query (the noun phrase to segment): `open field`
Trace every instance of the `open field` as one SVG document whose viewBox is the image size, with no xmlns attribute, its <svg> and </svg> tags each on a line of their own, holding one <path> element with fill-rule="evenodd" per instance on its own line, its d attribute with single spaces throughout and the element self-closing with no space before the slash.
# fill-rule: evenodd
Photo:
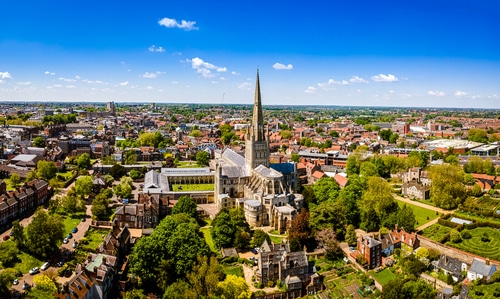
<svg viewBox="0 0 500 299">
<path fill-rule="evenodd" d="M 237 265 L 233 266 L 234 265 L 227 265 L 229 266 L 224 266 L 224 270 L 227 276 L 228 275 L 234 275 L 240 277 L 244 277 L 243 270 L 242 266 L 241 265 Z"/>
<path fill-rule="evenodd" d="M 379 272 L 371 271 L 369 272 L 380 284 L 385 285 L 389 282 L 395 279 L 396 277 L 390 270 L 389 268 L 385 268 L 385 269 Z"/>
<path fill-rule="evenodd" d="M 190 191 L 213 191 L 214 189 L 214 184 L 183 184 L 181 185 L 172 185 L 172 186 L 171 190 L 175 192 Z"/>
<path fill-rule="evenodd" d="M 180 161 L 177 166 L 179 168 L 197 168 L 199 167 L 196 162 L 197 161 Z"/>
<path fill-rule="evenodd" d="M 397 200 L 397 202 L 400 208 L 405 204 L 413 210 L 417 223 L 416 226 L 420 226 L 426 223 L 431 221 L 439 216 L 435 211 L 418 206 L 406 203 L 399 200 Z"/>
</svg>

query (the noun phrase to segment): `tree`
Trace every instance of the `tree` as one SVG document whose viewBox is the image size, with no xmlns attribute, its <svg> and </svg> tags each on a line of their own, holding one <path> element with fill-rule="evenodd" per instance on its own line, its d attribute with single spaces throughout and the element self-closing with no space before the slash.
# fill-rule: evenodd
<svg viewBox="0 0 500 299">
<path fill-rule="evenodd" d="M 170 283 L 179 278 L 185 278 L 187 272 L 191 270 L 198 256 L 206 256 L 210 254 L 210 250 L 207 245 L 199 229 L 198 225 L 194 219 L 183 213 L 165 217 L 158 225 L 150 236 L 140 238 L 136 243 L 130 257 L 130 272 L 140 278 L 146 289 L 150 288 L 152 289 L 156 288 L 158 282 L 157 277 Z M 165 265 L 160 270 L 159 265 Z"/>
<path fill-rule="evenodd" d="M 12 223 L 12 231 L 11 229 L 12 236 L 17 247 L 17 248 L 22 249 L 24 248 L 25 238 L 24 229 L 21 225 L 19 221 L 20 220 L 14 220 Z"/>
<path fill-rule="evenodd" d="M 316 240 L 319 246 L 325 248 L 326 252 L 326 257 L 331 260 L 335 260 L 343 255 L 342 251 L 339 245 L 339 241 L 337 239 L 337 235 L 333 229 L 328 228 L 317 232 L 316 236 Z"/>
<path fill-rule="evenodd" d="M 474 176 L 470 175 L 472 174 L 466 173 L 465 172 L 463 179 L 464 184 L 470 186 L 474 185 L 475 184 L 475 180 Z M 465 170 L 465 166 L 464 164 L 464 168 Z"/>
<path fill-rule="evenodd" d="M 416 257 L 420 259 L 423 258 L 427 258 L 429 255 L 429 250 L 427 248 L 423 247 L 419 247 L 416 251 Z"/>
<path fill-rule="evenodd" d="M 44 148 L 45 146 L 45 139 L 43 137 L 39 136 L 37 137 L 35 137 L 32 142 L 32 146 L 35 147 L 40 148 Z"/>
<path fill-rule="evenodd" d="M 450 238 L 450 241 L 454 242 L 452 243 L 457 243 L 461 242 L 461 239 L 460 232 L 457 231 L 459 230 L 453 229 L 452 229 L 449 234 Z"/>
<path fill-rule="evenodd" d="M 386 130 L 381 130 L 379 131 L 379 135 L 382 140 L 389 141 L 390 137 L 391 137 L 392 131 L 389 129 L 384 129 Z"/>
<path fill-rule="evenodd" d="M 65 213 L 72 214 L 79 212 L 84 212 L 85 210 L 85 206 L 84 204 L 75 194 L 67 193 L 67 195 L 60 197 L 57 202 L 60 209 L 61 208 Z"/>
<path fill-rule="evenodd" d="M 51 294 L 53 294 L 57 292 L 57 286 L 53 280 L 48 276 L 44 274 L 40 274 L 42 275 L 38 275 L 34 276 L 33 281 L 37 289 L 39 289 L 43 291 L 51 292 Z"/>
<path fill-rule="evenodd" d="M 83 154 L 79 156 L 77 160 L 77 164 L 80 169 L 87 169 L 90 167 L 91 163 L 90 157 L 87 153 L 83 153 Z"/>
<path fill-rule="evenodd" d="M 20 176 L 16 173 L 12 173 L 10 177 L 10 180 L 13 186 L 13 187 L 17 188 L 17 187 L 21 181 L 21 180 Z"/>
<path fill-rule="evenodd" d="M 339 201 L 334 202 L 324 202 L 312 208 L 310 212 L 309 223 L 310 227 L 315 230 L 333 229 L 339 239 L 343 239 L 345 234 L 345 212 L 346 210 L 344 205 Z"/>
<path fill-rule="evenodd" d="M 389 141 L 389 143 L 394 144 L 396 143 L 399 137 L 400 136 L 396 133 L 392 133 L 390 136 Z"/>
<path fill-rule="evenodd" d="M 288 130 L 284 130 L 280 131 L 280 134 L 283 139 L 291 139 L 292 137 L 292 133 Z"/>
<path fill-rule="evenodd" d="M 19 251 L 14 242 L 3 242 L 1 243 L 0 244 L 0 261 L 3 267 L 10 267 L 14 265 L 19 259 L 18 258 L 18 253 Z"/>
<path fill-rule="evenodd" d="M 263 244 L 264 240 L 267 240 L 268 244 L 271 244 L 271 240 L 269 235 L 264 231 L 260 229 L 256 229 L 253 234 L 253 238 L 250 245 L 251 245 L 252 248 L 259 247 Z"/>
<path fill-rule="evenodd" d="M 345 240 L 348 244 L 348 245 L 352 246 L 356 245 L 357 241 L 357 237 L 356 235 L 355 228 L 351 223 L 349 226 L 348 224 L 346 231 Z"/>
<path fill-rule="evenodd" d="M 488 138 L 486 130 L 478 128 L 470 128 L 468 132 L 468 140 L 471 141 L 483 143 L 487 143 L 488 142 Z"/>
<path fill-rule="evenodd" d="M 188 283 L 182 280 L 179 280 L 168 286 L 168 287 L 165 292 L 164 297 L 164 298 L 175 299 L 184 299 L 197 298 L 195 291 Z"/>
<path fill-rule="evenodd" d="M 75 193 L 83 198 L 88 196 L 91 194 L 93 187 L 93 180 L 91 176 L 81 176 L 76 180 L 75 185 Z"/>
<path fill-rule="evenodd" d="M 398 206 L 395 200 L 392 195 L 392 189 L 388 182 L 383 179 L 379 177 L 369 177 L 367 181 L 367 189 L 364 193 L 362 197 L 361 205 L 363 210 L 373 209 L 376 212 L 379 219 L 385 219 L 391 214 L 397 211 Z"/>
<path fill-rule="evenodd" d="M 138 289 L 131 289 L 125 293 L 124 299 L 145 299 L 146 297 L 147 296 L 143 294 L 142 290 Z"/>
<path fill-rule="evenodd" d="M 233 238 L 236 230 L 231 222 L 231 218 L 229 214 L 228 210 L 223 209 L 216 215 L 212 223 L 212 229 L 211 231 L 214 242 L 217 248 L 221 248 L 228 247 L 232 246 L 233 242 Z"/>
<path fill-rule="evenodd" d="M 292 153 L 290 157 L 290 160 L 297 163 L 300 161 L 300 155 L 296 153 Z"/>
<path fill-rule="evenodd" d="M 193 265 L 192 271 L 187 274 L 186 276 L 192 288 L 196 294 L 195 298 L 204 298 L 202 297 L 211 298 L 216 292 L 218 283 L 225 277 L 224 269 L 219 263 L 216 257 L 213 256 L 209 258 L 205 257 L 198 256 L 197 263 Z"/>
<path fill-rule="evenodd" d="M 13 268 L 8 268 L 3 270 L 0 274 L 0 295 L 4 295 L 1 297 L 6 298 L 11 298 L 12 295 L 9 288 L 11 286 L 12 282 L 18 275 L 19 271 Z"/>
<path fill-rule="evenodd" d="M 185 213 L 191 217 L 195 219 L 197 219 L 197 206 L 196 202 L 189 196 L 185 195 L 183 197 L 182 195 L 172 209 L 172 215 L 176 214 Z"/>
<path fill-rule="evenodd" d="M 196 161 L 198 166 L 201 167 L 208 166 L 209 164 L 210 158 L 210 154 L 206 151 L 199 151 L 196 155 Z"/>
<path fill-rule="evenodd" d="M 26 178 L 25 182 L 29 182 L 36 179 L 37 177 L 37 172 L 35 171 L 29 171 L 26 176 Z"/>
<path fill-rule="evenodd" d="M 429 161 L 429 153 L 426 151 L 413 151 L 408 154 L 408 158 L 410 159 L 415 158 L 417 161 L 415 166 L 422 167 L 420 168 L 424 168 L 428 165 Z"/>
<path fill-rule="evenodd" d="M 121 198 L 128 198 L 130 197 L 132 193 L 132 189 L 131 184 L 130 184 L 122 179 L 127 179 L 127 177 L 122 177 L 120 183 L 115 186 L 114 186 L 113 190 L 116 195 Z"/>
<path fill-rule="evenodd" d="M 52 253 L 58 249 L 58 246 L 64 237 L 64 227 L 62 218 L 58 215 L 49 215 L 42 209 L 38 209 L 35 213 L 30 224 L 26 227 L 26 240 L 25 244 L 29 252 L 40 258 L 46 259 Z"/>
<path fill-rule="evenodd" d="M 375 176 L 379 176 L 379 173 L 377 168 L 375 164 L 369 161 L 364 161 L 363 163 L 362 161 L 360 168 L 360 173 L 359 171 L 360 176 L 368 177 Z"/>
<path fill-rule="evenodd" d="M 100 193 L 93 199 L 91 209 L 92 215 L 94 219 L 101 220 L 108 220 L 108 200 L 106 196 L 101 193 Z"/>
<path fill-rule="evenodd" d="M 124 155 L 124 159 L 123 164 L 128 165 L 132 165 L 136 163 L 137 161 L 137 155 L 134 150 L 127 150 L 129 151 L 125 151 Z"/>
<path fill-rule="evenodd" d="M 440 165 L 435 165 L 429 168 L 429 176 L 432 181 L 430 192 L 430 197 L 437 207 L 445 209 L 454 209 L 465 199 L 466 191 L 463 185 L 462 185 L 464 173 L 462 169 L 458 166 L 447 164 Z"/>
<path fill-rule="evenodd" d="M 295 239 L 299 242 L 301 246 L 308 244 L 309 239 L 311 236 L 311 229 L 309 226 L 309 218 L 310 216 L 308 210 L 302 209 L 295 217 L 290 223 L 288 227 L 288 240 Z"/>
<path fill-rule="evenodd" d="M 232 275 L 227 275 L 224 281 L 218 283 L 217 288 L 217 295 L 218 295 L 225 299 L 250 299 L 252 294 L 247 283 L 246 284 L 245 278 Z"/>
<path fill-rule="evenodd" d="M 44 179 L 48 181 L 55 176 L 57 172 L 57 168 L 54 162 L 50 161 L 40 160 L 37 164 L 37 176 Z"/>
<path fill-rule="evenodd" d="M 404 230 L 408 232 L 412 232 L 415 231 L 416 219 L 413 211 L 410 207 L 405 204 L 398 210 L 396 215 L 397 223 L 390 223 L 392 227 L 394 224 L 398 224 L 399 227 L 404 228 Z"/>
<path fill-rule="evenodd" d="M 129 173 L 130 178 L 134 180 L 138 179 L 142 177 L 142 173 L 135 169 L 131 169 Z"/>
<path fill-rule="evenodd" d="M 330 200 L 335 200 L 338 195 L 340 188 L 337 182 L 333 178 L 325 176 L 317 181 L 312 187 L 316 200 L 317 204 Z"/>
</svg>

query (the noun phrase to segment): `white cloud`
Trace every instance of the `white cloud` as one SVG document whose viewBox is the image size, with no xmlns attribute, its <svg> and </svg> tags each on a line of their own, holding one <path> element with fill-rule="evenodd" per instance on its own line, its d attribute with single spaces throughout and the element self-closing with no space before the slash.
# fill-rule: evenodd
<svg viewBox="0 0 500 299">
<path fill-rule="evenodd" d="M 8 72 L 0 72 L 0 79 L 12 79 L 12 77 L 10 73 Z"/>
<path fill-rule="evenodd" d="M 426 93 L 429 95 L 434 96 L 441 97 L 446 95 L 445 92 L 441 91 L 433 91 L 431 90 Z"/>
<path fill-rule="evenodd" d="M 157 71 L 152 73 L 148 72 L 145 73 L 139 76 L 142 76 L 140 77 L 152 79 L 157 77 L 158 75 L 165 74 L 165 72 L 164 72 Z"/>
<path fill-rule="evenodd" d="M 51 75 L 51 76 L 55 75 L 55 72 L 45 71 L 44 74 L 47 75 Z"/>
<path fill-rule="evenodd" d="M 500 99 L 499 95 L 495 94 L 488 96 L 489 99 Z"/>
<path fill-rule="evenodd" d="M 30 85 L 33 83 L 28 81 L 27 81 L 25 82 L 19 82 L 16 84 L 20 85 L 24 85 L 25 86 Z"/>
<path fill-rule="evenodd" d="M 224 77 L 221 77 L 218 79 L 223 81 L 227 79 Z"/>
<path fill-rule="evenodd" d="M 322 88 L 327 89 L 335 85 L 348 85 L 350 84 L 347 80 L 337 81 L 333 79 L 329 79 L 328 82 L 322 83 L 318 83 L 317 85 Z"/>
<path fill-rule="evenodd" d="M 179 82 L 177 81 L 171 81 L 171 84 L 179 84 Z"/>
<path fill-rule="evenodd" d="M 149 47 L 148 50 L 150 52 L 157 52 L 161 53 L 165 52 L 165 49 L 161 46 L 155 47 L 157 46 L 153 45 Z"/>
<path fill-rule="evenodd" d="M 74 85 L 67 85 L 66 88 L 73 89 L 77 87 Z"/>
<path fill-rule="evenodd" d="M 458 90 L 454 93 L 455 97 L 461 98 L 466 97 L 468 97 L 468 94 L 467 93 L 463 91 Z"/>
<path fill-rule="evenodd" d="M 160 20 L 159 19 L 158 23 L 160 26 L 164 26 L 167 28 L 179 28 L 183 29 L 187 31 L 194 30 L 198 30 L 199 28 L 195 26 L 196 22 L 194 21 L 189 21 L 183 20 L 182 19 L 180 23 L 175 19 L 168 18 L 164 18 Z"/>
<path fill-rule="evenodd" d="M 354 83 L 369 83 L 368 81 L 358 76 L 352 76 L 350 80 L 349 78 L 349 82 Z"/>
<path fill-rule="evenodd" d="M 310 86 L 303 92 L 310 94 L 314 94 L 316 92 L 316 88 L 312 86 Z"/>
<path fill-rule="evenodd" d="M 147 86 L 146 88 L 147 90 L 151 90 L 154 88 L 151 86 Z"/>
<path fill-rule="evenodd" d="M 218 84 L 218 82 L 216 81 L 211 81 L 212 84 Z"/>
<path fill-rule="evenodd" d="M 377 82 L 397 82 L 398 80 L 398 78 L 392 74 L 384 75 L 386 74 L 378 74 L 380 75 L 373 76 L 370 78 L 374 81 Z"/>
<path fill-rule="evenodd" d="M 124 86 L 128 85 L 130 83 L 128 81 L 124 81 L 124 82 L 119 83 L 119 85 Z"/>
<path fill-rule="evenodd" d="M 228 68 L 224 67 L 220 67 L 210 63 L 206 62 L 202 59 L 198 57 L 196 57 L 192 59 L 186 59 L 186 62 L 191 63 L 192 68 L 194 69 L 204 77 L 207 78 L 211 78 L 217 76 L 211 72 L 214 70 L 217 72 L 226 72 Z"/>
<path fill-rule="evenodd" d="M 470 97 L 473 99 L 478 99 L 482 97 L 479 95 L 475 95 Z"/>
<path fill-rule="evenodd" d="M 96 80 L 89 80 L 85 79 L 82 81 L 90 84 L 102 84 L 103 82 L 104 81 Z"/>
<path fill-rule="evenodd" d="M 292 64 L 288 64 L 288 65 L 283 64 L 276 62 L 278 63 L 275 63 L 272 67 L 276 70 L 291 70 L 293 69 L 293 65 Z"/>
<path fill-rule="evenodd" d="M 72 79 L 60 77 L 59 79 L 58 77 L 58 80 L 66 82 L 74 82 L 77 80 L 73 79 Z"/>
<path fill-rule="evenodd" d="M 75 78 L 76 79 L 78 80 L 82 78 L 78 75 L 76 75 Z"/>
<path fill-rule="evenodd" d="M 244 83 L 240 83 L 238 86 L 239 89 L 250 89 L 251 85 L 250 83 L 246 82 Z"/>
<path fill-rule="evenodd" d="M 234 71 L 232 71 L 231 74 L 237 76 L 241 74 Z"/>
</svg>

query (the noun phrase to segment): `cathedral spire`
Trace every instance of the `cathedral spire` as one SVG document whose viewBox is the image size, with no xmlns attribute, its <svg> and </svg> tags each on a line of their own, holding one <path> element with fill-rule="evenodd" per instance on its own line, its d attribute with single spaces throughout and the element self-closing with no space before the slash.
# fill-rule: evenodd
<svg viewBox="0 0 500 299">
<path fill-rule="evenodd" d="M 264 140 L 264 131 L 263 116 L 261 98 L 260 86 L 259 75 L 259 71 L 257 68 L 256 83 L 255 91 L 254 106 L 252 124 L 253 130 L 253 134 L 256 141 L 260 141 Z"/>
</svg>

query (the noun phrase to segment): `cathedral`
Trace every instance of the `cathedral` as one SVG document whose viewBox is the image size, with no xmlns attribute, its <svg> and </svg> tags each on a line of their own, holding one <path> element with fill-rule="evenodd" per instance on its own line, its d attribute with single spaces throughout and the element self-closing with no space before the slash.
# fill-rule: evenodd
<svg viewBox="0 0 500 299">
<path fill-rule="evenodd" d="M 259 75 L 257 71 L 252 123 L 246 132 L 244 157 L 230 148 L 226 148 L 216 155 L 216 169 L 214 183 L 216 205 L 219 209 L 240 207 L 244 209 L 247 222 L 253 227 L 270 226 L 282 233 L 286 231 L 288 222 L 294 218 L 303 203 L 303 196 L 294 192 L 297 186 L 297 172 L 295 163 L 285 163 L 269 164 L 269 134 L 264 125 L 261 98 Z"/>
</svg>

